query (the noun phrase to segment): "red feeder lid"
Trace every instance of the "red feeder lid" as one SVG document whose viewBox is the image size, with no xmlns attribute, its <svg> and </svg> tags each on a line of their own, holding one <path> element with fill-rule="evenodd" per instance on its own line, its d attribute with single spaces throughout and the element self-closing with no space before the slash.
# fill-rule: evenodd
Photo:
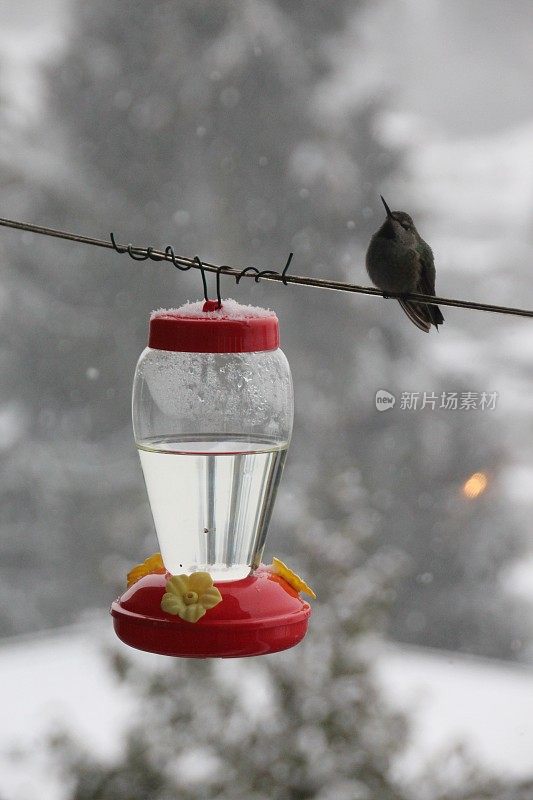
<svg viewBox="0 0 533 800">
<path fill-rule="evenodd" d="M 268 351 L 279 348 L 279 333 L 278 318 L 274 312 L 263 308 L 240 304 L 233 300 L 228 299 L 223 301 L 221 308 L 217 309 L 217 301 L 188 303 L 176 309 L 161 309 L 152 313 L 149 330 L 149 347 L 155 349 L 180 352 L 226 353 Z"/>
</svg>

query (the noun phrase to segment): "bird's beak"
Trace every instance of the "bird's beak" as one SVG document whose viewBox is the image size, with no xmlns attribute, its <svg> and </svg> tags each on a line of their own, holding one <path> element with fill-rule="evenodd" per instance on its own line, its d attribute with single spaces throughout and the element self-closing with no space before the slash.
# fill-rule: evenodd
<svg viewBox="0 0 533 800">
<path fill-rule="evenodd" d="M 382 201 L 386 211 L 388 218 L 393 218 L 392 212 L 391 211 L 384 198 L 380 194 L 380 197 Z"/>
</svg>

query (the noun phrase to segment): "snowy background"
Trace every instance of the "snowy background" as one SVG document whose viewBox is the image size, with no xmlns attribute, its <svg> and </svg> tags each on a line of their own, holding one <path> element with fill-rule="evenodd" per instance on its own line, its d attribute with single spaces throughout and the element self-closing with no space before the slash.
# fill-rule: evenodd
<svg viewBox="0 0 533 800">
<path fill-rule="evenodd" d="M 528 277 L 533 254 L 533 10 L 529 2 L 416 0 L 293 4 L 287 0 L 205 3 L 50 0 L 47 4 L 0 2 L 0 215 L 105 238 L 113 229 L 120 241 L 175 246 L 178 252 L 218 262 L 280 269 L 292 249 L 294 273 L 367 283 L 363 263 L 369 237 L 382 221 L 381 192 L 393 208 L 408 210 L 435 252 L 438 295 L 532 308 L 533 287 Z M 331 653 L 349 636 L 357 643 L 358 664 L 383 706 L 369 735 L 364 698 L 348 732 L 293 714 L 293 734 L 311 752 L 332 752 L 328 774 L 280 780 L 279 798 L 531 797 L 533 734 L 529 701 L 533 679 L 533 413 L 531 401 L 533 328 L 527 319 L 443 307 L 446 323 L 438 334 L 421 335 L 390 300 L 227 280 L 223 294 L 276 309 L 295 382 L 297 422 L 266 552 L 285 556 L 319 592 L 316 628 L 329 630 Z M 200 278 L 67 243 L 2 229 L 0 301 L 0 493 L 0 671 L 3 699 L 1 800 L 25 799 L 46 774 L 50 799 L 132 796 L 129 788 L 95 789 L 97 767 L 72 766 L 68 778 L 54 779 L 44 741 L 60 725 L 85 742 L 97 762 L 106 756 L 124 780 L 136 770 L 122 743 L 142 680 L 117 684 L 101 651 L 111 648 L 102 611 L 120 591 L 128 568 L 157 548 L 128 418 L 131 380 L 151 309 L 198 299 Z M 241 668 L 286 699 L 304 690 L 287 682 L 288 657 L 268 660 L 257 676 L 253 666 L 222 665 L 200 678 L 191 665 L 176 665 L 181 682 L 205 680 L 214 694 Z M 401 392 L 498 392 L 495 410 L 401 409 Z M 363 767 L 353 775 L 337 753 L 336 735 L 386 778 L 379 792 Z M 175 765 L 168 773 L 186 797 L 235 798 L 232 788 L 177 781 Z M 334 587 L 345 580 L 359 614 L 354 631 L 335 604 Z M 84 703 L 103 710 L 83 736 L 74 706 L 84 698 L 80 673 L 91 675 Z M 389 714 L 397 711 L 410 732 L 407 749 L 388 740 Z M 373 399 L 380 388 L 398 396 L 395 409 L 379 414 Z M 465 482 L 480 471 L 488 483 L 478 497 L 464 496 Z M 182 776 L 203 760 L 197 754 L 184 769 L 185 748 L 175 743 Z M 321 696 L 340 679 L 334 657 Z M 466 745 L 460 764 L 437 754 Z M 68 744 L 52 757 L 68 763 Z M 191 720 L 201 718 L 190 690 Z M 150 741 L 156 763 L 162 743 Z M 247 795 L 263 797 L 260 782 Z"/>
</svg>

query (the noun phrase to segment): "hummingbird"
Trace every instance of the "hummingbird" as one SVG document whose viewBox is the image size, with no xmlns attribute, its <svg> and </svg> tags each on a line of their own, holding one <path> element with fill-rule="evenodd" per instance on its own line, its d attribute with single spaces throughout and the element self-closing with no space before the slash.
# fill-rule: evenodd
<svg viewBox="0 0 533 800">
<path fill-rule="evenodd" d="M 435 296 L 435 270 L 433 253 L 429 245 L 421 238 L 410 215 L 402 211 L 391 211 L 384 198 L 380 196 L 387 214 L 385 221 L 372 237 L 366 255 L 366 267 L 370 278 L 374 285 L 383 291 L 385 296 L 392 294 L 417 293 Z M 438 306 L 406 299 L 399 297 L 399 303 L 411 321 L 422 331 L 429 332 L 433 324 L 438 331 L 438 326 L 445 321 Z"/>
</svg>

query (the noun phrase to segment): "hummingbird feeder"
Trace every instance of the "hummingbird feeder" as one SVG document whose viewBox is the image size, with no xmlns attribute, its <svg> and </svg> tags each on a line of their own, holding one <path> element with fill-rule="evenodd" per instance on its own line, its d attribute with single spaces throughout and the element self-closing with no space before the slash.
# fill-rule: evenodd
<svg viewBox="0 0 533 800">
<path fill-rule="evenodd" d="M 111 605 L 116 635 L 129 646 L 161 654 L 186 657 L 236 657 L 266 654 L 294 646 L 305 636 L 311 607 L 299 595 L 301 591 L 315 596 L 310 588 L 277 558 L 269 567 L 261 563 L 267 531 L 291 436 L 293 419 L 293 392 L 289 364 L 279 345 L 278 319 L 272 311 L 226 300 L 189 303 L 177 309 L 156 311 L 151 315 L 148 346 L 138 360 L 133 387 L 133 429 L 161 551 L 129 571 L 127 591 Z"/>
</svg>

